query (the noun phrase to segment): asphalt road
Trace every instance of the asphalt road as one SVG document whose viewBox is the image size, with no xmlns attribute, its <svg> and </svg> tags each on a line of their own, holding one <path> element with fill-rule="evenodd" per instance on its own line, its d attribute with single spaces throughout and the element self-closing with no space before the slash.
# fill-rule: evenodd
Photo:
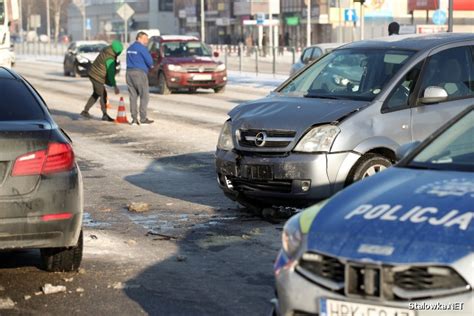
<svg viewBox="0 0 474 316">
<path fill-rule="evenodd" d="M 150 117 L 157 121 L 152 125 L 139 127 L 100 121 L 100 110 L 95 106 L 90 112 L 96 117 L 88 121 L 78 115 L 91 92 L 90 82 L 85 78 L 71 78 L 62 76 L 62 65 L 56 63 L 24 61 L 19 60 L 15 70 L 24 76 L 43 96 L 57 122 L 73 139 L 75 152 L 83 174 L 85 190 L 85 251 L 81 273 L 47 273 L 41 269 L 38 251 L 0 252 L 0 299 L 10 298 L 16 303 L 14 309 L 0 310 L 0 315 L 62 315 L 66 314 L 89 315 L 264 315 L 269 313 L 273 289 L 272 265 L 279 247 L 282 224 L 270 224 L 256 217 L 224 198 L 216 184 L 213 163 L 213 153 L 221 124 L 226 120 L 226 113 L 238 103 L 264 96 L 269 90 L 239 86 L 229 86 L 224 94 L 201 91 L 194 95 L 182 93 L 165 96 L 152 95 L 149 109 Z M 44 295 L 37 295 L 45 283 L 67 286 L 67 293 Z M 150 204 L 150 211 L 138 214 L 129 212 L 126 207 L 130 202 L 144 202 Z M 110 114 L 115 117 L 118 97 L 113 95 Z M 123 74 L 118 82 L 124 83 Z"/>
</svg>

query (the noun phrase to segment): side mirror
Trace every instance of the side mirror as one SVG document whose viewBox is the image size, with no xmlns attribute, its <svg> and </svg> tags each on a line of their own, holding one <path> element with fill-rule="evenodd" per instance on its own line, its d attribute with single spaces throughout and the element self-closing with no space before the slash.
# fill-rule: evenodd
<svg viewBox="0 0 474 316">
<path fill-rule="evenodd" d="M 428 86 L 424 91 L 423 97 L 421 99 L 420 97 L 420 102 L 424 104 L 429 104 L 438 103 L 444 101 L 448 98 L 448 94 L 446 90 L 440 87 L 436 86 Z"/>
<path fill-rule="evenodd" d="M 395 153 L 396 157 L 396 160 L 399 161 L 406 157 L 409 154 L 417 147 L 419 146 L 420 142 L 421 141 L 414 141 L 404 144 L 397 149 Z"/>
<path fill-rule="evenodd" d="M 310 58 L 308 57 L 304 58 L 305 59 L 302 58 L 303 65 L 304 64 L 308 64 L 310 60 Z"/>
<path fill-rule="evenodd" d="M 219 52 L 215 51 L 213 54 L 214 57 L 217 58 L 219 57 Z"/>
</svg>

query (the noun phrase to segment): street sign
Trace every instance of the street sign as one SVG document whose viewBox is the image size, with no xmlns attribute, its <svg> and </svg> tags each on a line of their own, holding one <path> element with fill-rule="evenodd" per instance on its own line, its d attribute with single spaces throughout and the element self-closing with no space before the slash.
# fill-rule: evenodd
<svg viewBox="0 0 474 316">
<path fill-rule="evenodd" d="M 347 22 L 356 22 L 358 19 L 357 14 L 355 9 L 345 9 L 344 12 L 344 21 Z"/>
<path fill-rule="evenodd" d="M 115 12 L 125 21 L 126 21 L 136 12 L 126 3 L 125 3 Z"/>
<path fill-rule="evenodd" d="M 447 19 L 447 14 L 445 11 L 441 10 L 436 10 L 433 15 L 432 20 L 435 25 L 443 25 L 446 23 Z"/>
<path fill-rule="evenodd" d="M 256 21 L 257 21 L 257 25 L 263 25 L 265 20 L 265 15 L 266 14 L 261 13 L 257 14 L 257 18 Z"/>
</svg>

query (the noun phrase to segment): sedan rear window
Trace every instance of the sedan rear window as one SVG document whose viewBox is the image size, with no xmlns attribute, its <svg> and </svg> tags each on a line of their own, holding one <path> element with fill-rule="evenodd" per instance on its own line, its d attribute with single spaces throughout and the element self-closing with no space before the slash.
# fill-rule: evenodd
<svg viewBox="0 0 474 316">
<path fill-rule="evenodd" d="M 15 80 L 7 79 L 0 79 L 0 121 L 10 121 L 33 120 L 43 120 L 45 117 L 45 113 L 36 99 L 26 86 L 22 83 Z"/>
</svg>

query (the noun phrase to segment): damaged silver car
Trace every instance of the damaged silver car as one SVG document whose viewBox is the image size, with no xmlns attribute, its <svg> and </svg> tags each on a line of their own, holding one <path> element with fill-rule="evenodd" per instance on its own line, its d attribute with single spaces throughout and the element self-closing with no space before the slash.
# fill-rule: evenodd
<svg viewBox="0 0 474 316">
<path fill-rule="evenodd" d="M 424 139 L 440 126 L 474 102 L 474 34 L 448 34 L 399 36 L 351 43 L 333 51 L 285 82 L 267 97 L 259 100 L 241 104 L 229 112 L 230 117 L 223 127 L 217 144 L 216 159 L 217 178 L 220 186 L 228 197 L 257 211 L 266 207 L 279 206 L 302 207 L 326 198 L 354 182 L 383 170 L 392 165 L 395 159 L 395 152 L 400 144 Z"/>
</svg>

